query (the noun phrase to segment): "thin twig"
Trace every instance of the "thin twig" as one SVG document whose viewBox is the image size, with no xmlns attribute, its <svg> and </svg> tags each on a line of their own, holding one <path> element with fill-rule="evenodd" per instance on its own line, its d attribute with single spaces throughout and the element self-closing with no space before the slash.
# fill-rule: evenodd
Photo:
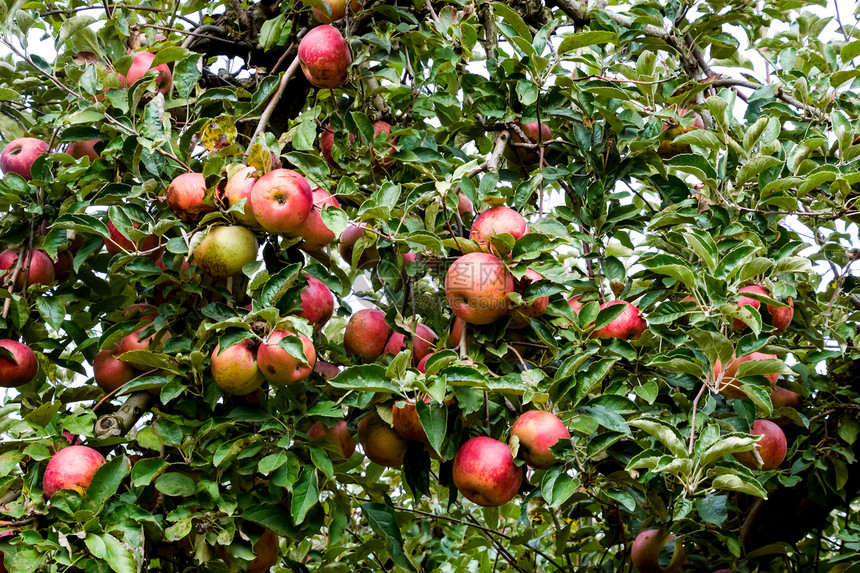
<svg viewBox="0 0 860 573">
<path fill-rule="evenodd" d="M 696 419 L 698 403 L 702 396 L 707 385 L 703 383 L 697 395 L 694 400 L 692 407 L 692 415 L 691 432 L 689 444 L 688 449 L 688 453 L 692 455 L 694 447 L 696 428 Z"/>
<path fill-rule="evenodd" d="M 296 56 L 282 77 L 276 92 L 263 112 L 259 123 L 250 141 L 249 150 L 258 137 L 263 134 L 272 115 L 285 90 L 287 84 L 300 65 L 299 57 Z M 246 158 L 248 152 L 246 150 Z"/>
</svg>

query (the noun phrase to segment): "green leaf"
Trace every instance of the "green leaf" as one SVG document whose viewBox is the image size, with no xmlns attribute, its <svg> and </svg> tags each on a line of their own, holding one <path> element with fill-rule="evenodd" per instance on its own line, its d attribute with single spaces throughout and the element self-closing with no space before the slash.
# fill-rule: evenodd
<svg viewBox="0 0 860 573">
<path fill-rule="evenodd" d="M 639 418 L 628 422 L 629 425 L 639 428 L 655 438 L 668 448 L 673 455 L 679 458 L 687 458 L 688 454 L 681 435 L 677 428 L 661 421 L 651 418 Z"/>
<path fill-rule="evenodd" d="M 757 440 L 745 434 L 733 433 L 720 438 L 718 441 L 706 449 L 700 456 L 699 463 L 701 467 L 706 467 L 714 462 L 727 455 L 743 451 L 750 451 Z"/>
<path fill-rule="evenodd" d="M 350 390 L 354 390 L 366 392 L 374 392 L 395 393 L 399 392 L 399 388 L 393 384 L 386 376 L 386 370 L 383 366 L 375 364 L 353 366 L 345 369 L 333 379 L 328 381 L 329 385 L 336 388 Z"/>
<path fill-rule="evenodd" d="M 116 573 L 136 573 L 137 569 L 131 549 L 118 540 L 117 538 L 107 533 L 99 535 L 88 532 L 84 540 L 87 547 L 92 555 L 102 560 Z"/>
<path fill-rule="evenodd" d="M 193 479 L 185 474 L 179 473 L 167 473 L 160 476 L 157 480 L 155 486 L 158 491 L 166 495 L 170 496 L 187 497 L 192 495 L 196 492 L 196 487 Z"/>
<path fill-rule="evenodd" d="M 305 466 L 299 480 L 294 487 L 291 505 L 291 515 L 295 524 L 298 525 L 302 523 L 308 512 L 319 501 L 318 481 L 316 470 L 313 466 Z"/>
<path fill-rule="evenodd" d="M 386 505 L 377 503 L 365 503 L 360 506 L 362 514 L 366 516 L 373 532 L 383 538 L 392 560 L 399 566 L 409 571 L 416 571 L 404 552 L 402 538 L 398 523 L 393 509 Z"/>
<path fill-rule="evenodd" d="M 715 489 L 734 491 L 745 493 L 767 499 L 767 492 L 758 481 L 751 477 L 745 475 L 730 473 L 729 468 L 714 468 L 709 472 L 709 476 L 715 474 L 711 485 Z"/>
<path fill-rule="evenodd" d="M 431 446 L 435 452 L 441 455 L 442 449 L 442 444 L 446 435 L 447 423 L 447 415 L 448 411 L 446 407 L 435 403 L 427 404 L 422 400 L 417 400 L 415 404 L 420 423 L 424 429 Z"/>
<path fill-rule="evenodd" d="M 592 45 L 603 45 L 610 44 L 619 45 L 619 39 L 615 32 L 609 31 L 586 31 L 572 34 L 564 38 L 558 48 L 558 54 L 561 55 L 573 50 Z"/>
<path fill-rule="evenodd" d="M 330 188 L 328 178 L 330 174 L 330 167 L 326 161 L 321 157 L 316 155 L 300 152 L 293 152 L 285 155 L 286 159 L 300 171 L 314 185 L 319 188 L 326 189 Z"/>
<path fill-rule="evenodd" d="M 703 498 L 696 500 L 696 509 L 703 521 L 719 526 L 721 526 L 728 516 L 728 510 L 727 506 L 728 500 L 728 496 L 711 494 Z"/>
<path fill-rule="evenodd" d="M 161 458 L 151 458 L 140 460 L 133 465 L 131 472 L 132 482 L 135 487 L 139 487 L 148 485 L 166 469 L 169 464 Z"/>
<path fill-rule="evenodd" d="M 76 15 L 63 21 L 57 36 L 55 43 L 55 50 L 59 51 L 60 47 L 70 38 L 91 24 L 96 22 L 96 18 L 88 15 Z"/>
<path fill-rule="evenodd" d="M 97 515 L 104 506 L 108 499 L 116 493 L 122 481 L 131 469 L 128 459 L 123 455 L 114 458 L 102 466 L 98 469 L 86 491 L 85 500 L 85 508 Z"/>
</svg>

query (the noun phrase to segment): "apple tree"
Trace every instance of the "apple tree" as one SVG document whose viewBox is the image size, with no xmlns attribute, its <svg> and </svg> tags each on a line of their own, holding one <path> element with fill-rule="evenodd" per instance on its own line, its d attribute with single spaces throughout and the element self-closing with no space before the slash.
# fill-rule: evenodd
<svg viewBox="0 0 860 573">
<path fill-rule="evenodd" d="M 849 571 L 860 559 L 860 375 L 857 199 L 860 195 L 860 31 L 846 1 L 777 1 L 412 1 L 148 0 L 139 4 L 6 0 L 0 4 L 0 210 L 0 386 L 4 387 L 0 428 L 0 571 L 425 571 L 706 572 Z"/>
</svg>

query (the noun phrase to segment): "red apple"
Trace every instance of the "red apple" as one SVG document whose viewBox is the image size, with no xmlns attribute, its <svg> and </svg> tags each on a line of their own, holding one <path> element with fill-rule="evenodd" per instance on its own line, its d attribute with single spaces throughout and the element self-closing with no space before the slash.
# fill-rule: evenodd
<svg viewBox="0 0 860 573">
<path fill-rule="evenodd" d="M 340 367 L 334 364 L 318 359 L 314 365 L 314 372 L 321 374 L 327 381 L 334 378 L 341 372 Z"/>
<path fill-rule="evenodd" d="M 503 505 L 512 499 L 517 493 L 523 480 L 523 469 L 515 465 L 511 451 L 507 444 L 489 437 L 480 436 L 472 438 L 462 445 L 455 457 L 453 464 L 453 481 L 458 490 L 469 500 L 479 505 L 487 507 L 495 507 Z"/>
<path fill-rule="evenodd" d="M 172 85 L 172 75 L 169 68 L 166 64 L 161 64 L 153 68 L 152 64 L 155 58 L 155 54 L 144 52 L 139 52 L 134 55 L 134 59 L 128 71 L 127 77 L 118 73 L 122 87 L 129 87 L 145 76 L 147 72 L 151 69 L 159 72 L 158 76 L 154 79 L 159 92 L 166 95 L 170 92 Z"/>
<path fill-rule="evenodd" d="M 334 298 L 332 293 L 323 282 L 308 274 L 303 274 L 308 282 L 308 286 L 301 292 L 302 310 L 300 315 L 313 325 L 316 330 L 322 329 L 325 324 L 331 319 L 334 309 Z"/>
<path fill-rule="evenodd" d="M 43 477 L 43 490 L 46 497 L 50 498 L 58 491 L 62 489 L 72 489 L 83 495 L 90 484 L 96 472 L 105 462 L 105 458 L 97 450 L 84 446 L 69 446 L 60 450 L 52 456 L 48 464 Z"/>
<path fill-rule="evenodd" d="M 258 179 L 252 190 L 251 199 L 254 215 L 262 228 L 273 233 L 294 234 L 300 229 L 308 217 L 313 207 L 314 201 L 310 186 L 305 178 L 298 173 L 288 169 L 275 169 Z"/>
<path fill-rule="evenodd" d="M 309 376 L 313 370 L 313 366 L 316 360 L 316 353 L 313 344 L 309 338 L 302 334 L 297 335 L 291 332 L 283 330 L 274 330 L 259 348 L 257 352 L 257 362 L 262 373 L 269 382 L 275 385 L 292 384 L 303 380 Z M 279 342 L 289 336 L 298 336 L 302 343 L 304 353 L 308 361 L 304 363 L 290 354 L 284 349 L 279 346 Z"/>
<path fill-rule="evenodd" d="M 516 211 L 506 206 L 497 206 L 480 213 L 472 225 L 470 236 L 471 240 L 477 242 L 483 251 L 497 254 L 490 242 L 492 237 L 503 234 L 510 234 L 516 241 L 529 232 L 528 222 Z"/>
<path fill-rule="evenodd" d="M 225 278 L 239 274 L 244 266 L 257 259 L 257 243 L 254 234 L 246 228 L 241 226 L 220 226 L 216 227 L 210 227 L 205 237 L 194 251 L 194 259 L 197 265 L 207 274 L 215 278 Z"/>
<path fill-rule="evenodd" d="M 169 207 L 181 221 L 188 223 L 196 222 L 206 214 L 215 210 L 215 206 L 204 203 L 207 188 L 204 176 L 200 173 L 190 172 L 177 176 L 166 189 L 166 200 Z"/>
<path fill-rule="evenodd" d="M 741 383 L 736 377 L 740 364 L 751 360 L 776 359 L 776 355 L 758 352 L 754 352 L 740 358 L 733 358 L 723 373 L 722 366 L 718 360 L 713 369 L 713 379 L 718 382 L 719 392 L 728 398 L 741 399 L 748 397 L 740 388 Z M 764 374 L 764 377 L 770 381 L 771 386 L 775 386 L 778 379 L 778 373 Z"/>
<path fill-rule="evenodd" d="M 0 354 L 0 387 L 10 388 L 22 386 L 30 382 L 36 377 L 38 370 L 38 361 L 34 351 L 24 344 L 11 339 L 1 339 L 0 346 L 12 355 L 11 359 Z"/>
<path fill-rule="evenodd" d="M 334 207 L 339 208 L 340 205 L 336 198 L 327 191 L 320 189 L 316 189 L 312 191 L 313 203 L 313 207 L 305 221 L 296 233 L 304 239 L 302 246 L 305 250 L 320 250 L 335 240 L 336 236 L 333 231 L 326 226 L 322 219 L 321 214 L 323 208 Z"/>
<path fill-rule="evenodd" d="M 133 241 L 125 237 L 109 219 L 106 224 L 109 231 L 109 238 L 104 240 L 106 251 L 112 257 L 122 252 L 133 253 L 140 251 L 150 251 L 156 248 L 159 243 L 159 237 L 153 234 L 147 236 L 144 240 L 139 250 L 137 244 Z M 137 229 L 140 224 L 133 222 L 133 228 Z"/>
<path fill-rule="evenodd" d="M 302 70 L 310 83 L 316 87 L 323 88 L 337 88 L 346 82 L 352 59 L 349 47 L 340 32 L 335 28 L 329 25 L 322 25 L 314 28 L 307 33 L 300 42 L 298 50 L 298 56 Z"/>
<path fill-rule="evenodd" d="M 334 133 L 329 123 L 323 130 L 319 139 L 321 152 L 324 158 L 330 166 L 336 169 L 343 169 L 333 158 L 332 151 L 334 144 Z M 355 134 L 349 134 L 349 142 L 354 144 L 355 138 Z"/>
<path fill-rule="evenodd" d="M 118 350 L 104 349 L 97 354 L 93 362 L 93 371 L 96 384 L 107 393 L 109 393 L 126 384 L 136 377 L 137 374 L 132 366 L 128 363 L 117 358 Z"/>
<path fill-rule="evenodd" d="M 348 354 L 358 356 L 362 362 L 367 363 L 372 362 L 382 355 L 390 335 L 390 328 L 385 319 L 385 315 L 382 311 L 374 309 L 364 309 L 357 311 L 350 319 L 345 327 L 343 345 Z"/>
<path fill-rule="evenodd" d="M 746 306 L 750 306 L 757 310 L 760 308 L 760 301 L 746 296 L 740 296 L 737 303 L 739 308 Z M 758 285 L 752 285 L 739 289 L 738 293 L 753 293 L 770 296 L 767 290 Z M 734 319 L 733 323 L 735 330 L 741 331 L 747 328 L 747 324 L 739 319 Z"/>
<path fill-rule="evenodd" d="M 31 167 L 38 157 L 48 152 L 48 144 L 36 138 L 24 137 L 13 140 L 5 147 L 0 155 L 0 169 L 4 173 L 15 173 L 27 180 L 31 180 Z"/>
<path fill-rule="evenodd" d="M 224 196 L 229 206 L 231 207 L 238 203 L 241 199 L 245 199 L 244 208 L 242 212 L 233 212 L 232 214 L 237 223 L 252 229 L 259 229 L 260 227 L 254 214 L 252 206 L 252 190 L 256 183 L 258 172 L 255 167 L 246 166 L 237 171 L 228 181 L 224 189 Z"/>
<path fill-rule="evenodd" d="M 403 462 L 407 447 L 407 441 L 403 438 L 374 411 L 361 419 L 358 424 L 358 438 L 366 456 L 373 462 L 383 466 L 390 467 L 400 466 Z"/>
<path fill-rule="evenodd" d="M 340 236 L 338 250 L 345 262 L 352 266 L 352 259 L 355 244 L 365 233 L 366 226 L 362 223 L 356 224 L 350 223 Z M 380 260 L 379 254 L 375 244 L 364 249 L 359 259 L 358 264 L 358 268 L 364 268 L 372 265 Z"/>
<path fill-rule="evenodd" d="M 787 452 L 787 443 L 785 435 L 780 427 L 772 421 L 759 419 L 755 421 L 750 434 L 763 436 L 755 446 L 763 462 L 760 469 L 751 450 L 734 454 L 737 460 L 742 464 L 751 469 L 759 469 L 766 471 L 776 469 L 785 459 Z"/>
<path fill-rule="evenodd" d="M 171 338 L 171 334 L 166 331 L 153 333 L 146 338 L 141 340 L 140 335 L 150 325 L 145 326 L 132 332 L 121 339 L 118 346 L 117 355 L 121 355 L 126 352 L 135 351 L 145 351 L 160 352 L 164 341 Z M 130 361 L 129 364 L 135 368 L 142 370 L 146 370 L 150 368 L 145 364 Z"/>
<path fill-rule="evenodd" d="M 380 156 L 375 149 L 371 151 L 372 162 L 374 166 L 374 172 L 378 173 L 384 170 L 387 170 L 394 166 L 396 159 L 389 154 L 396 152 L 397 137 L 391 138 L 391 127 L 389 123 L 379 120 L 373 124 L 374 130 L 373 135 L 374 141 L 379 134 L 384 133 L 388 136 L 387 145 L 389 149 Z"/>
<path fill-rule="evenodd" d="M 74 254 L 69 250 L 67 250 L 58 252 L 52 264 L 54 270 L 55 280 L 63 282 L 69 279 L 72 275 L 74 268 Z"/>
<path fill-rule="evenodd" d="M 551 412 L 536 410 L 531 410 L 520 416 L 513 425 L 511 429 L 511 437 L 517 436 L 519 443 L 519 450 L 527 464 L 532 467 L 542 469 L 548 468 L 555 463 L 555 459 L 550 449 L 557 441 L 570 438 L 570 434 L 561 419 Z"/>
<path fill-rule="evenodd" d="M 468 323 L 479 325 L 489 324 L 507 314 L 510 303 L 507 295 L 513 291 L 513 278 L 500 259 L 493 254 L 477 252 L 473 252 L 458 258 L 447 271 L 445 282 L 446 297 L 454 314 Z"/>
<path fill-rule="evenodd" d="M 511 135 L 511 141 L 519 143 L 542 143 L 552 139 L 552 134 L 550 128 L 545 124 L 536 121 L 523 124 L 519 124 L 524 135 L 528 137 L 530 141 L 526 142 L 514 131 Z M 535 148 L 515 147 L 516 153 L 522 163 L 527 164 L 536 164 L 540 158 L 539 150 Z"/>
<path fill-rule="evenodd" d="M 580 302 L 580 296 L 578 295 L 567 300 L 568 304 L 575 314 L 579 314 L 580 310 L 584 305 L 584 303 Z"/>
<path fill-rule="evenodd" d="M 280 553 L 279 540 L 278 536 L 271 530 L 266 528 L 254 545 L 253 550 L 256 556 L 249 565 L 247 571 L 249 573 L 264 573 L 268 571 L 278 562 Z"/>
<path fill-rule="evenodd" d="M 772 318 L 772 325 L 775 329 L 777 333 L 784 331 L 789 326 L 793 319 L 794 311 L 794 306 L 793 299 L 789 297 L 785 300 L 788 306 L 778 307 L 771 305 L 765 305 Z"/>
<path fill-rule="evenodd" d="M 429 353 L 422 358 L 418 363 L 416 369 L 423 374 L 426 374 L 426 365 L 428 361 L 433 355 L 433 353 Z"/>
<path fill-rule="evenodd" d="M 801 403 L 801 398 L 797 393 L 780 386 L 774 386 L 771 396 L 772 405 L 774 409 L 785 407 L 788 407 L 796 409 L 800 407 Z"/>
<path fill-rule="evenodd" d="M 92 162 L 99 158 L 99 154 L 95 149 L 95 145 L 102 141 L 99 139 L 90 139 L 92 140 L 77 141 L 71 142 L 66 149 L 66 153 L 77 159 L 88 157 Z"/>
<path fill-rule="evenodd" d="M 458 211 L 461 217 L 464 217 L 465 215 L 474 211 L 474 205 L 472 201 L 461 191 L 458 196 Z"/>
<path fill-rule="evenodd" d="M 348 430 L 346 421 L 341 420 L 333 427 L 329 427 L 318 421 L 313 424 L 306 432 L 309 437 L 313 440 L 317 440 L 327 438 L 334 440 L 339 443 L 343 455 L 343 459 L 347 459 L 351 457 L 355 451 L 356 445 Z"/>
<path fill-rule="evenodd" d="M 449 339 L 451 344 L 455 348 L 459 346 L 465 327 L 465 321 L 459 317 L 455 316 L 451 326 L 450 335 Z"/>
<path fill-rule="evenodd" d="M 418 324 L 415 329 L 415 336 L 413 344 L 413 362 L 416 363 L 429 354 L 437 338 L 435 332 L 424 324 Z M 407 347 L 404 334 L 400 333 L 392 333 L 384 349 L 384 353 L 389 354 L 397 354 Z"/>
<path fill-rule="evenodd" d="M 591 336 L 598 339 L 613 338 L 618 338 L 626 340 L 630 339 L 634 340 L 638 339 L 647 328 L 647 323 L 641 316 L 640 312 L 637 307 L 627 302 L 618 300 L 606 302 L 600 305 L 601 310 L 608 307 L 621 304 L 627 306 L 611 323 L 604 327 L 593 332 Z"/>
<path fill-rule="evenodd" d="M 525 304 L 514 307 L 511 310 L 512 319 L 509 326 L 514 329 L 523 328 L 529 325 L 529 319 L 539 317 L 545 313 L 549 304 L 549 297 L 540 297 L 529 304 Z M 522 295 L 528 286 L 543 279 L 542 275 L 529 268 L 523 278 L 518 281 L 515 280 L 515 291 Z"/>
<path fill-rule="evenodd" d="M 416 408 L 415 401 L 409 399 L 402 401 L 398 401 L 393 408 L 393 425 L 394 429 L 399 435 L 408 440 L 418 441 L 429 445 L 429 443 L 426 433 L 420 422 Z M 428 396 L 423 399 L 426 404 L 430 404 L 431 398 Z"/>
<path fill-rule="evenodd" d="M 221 390 L 229 394 L 238 395 L 245 395 L 256 390 L 262 385 L 264 378 L 258 366 L 256 359 L 256 353 L 250 339 L 246 339 L 220 352 L 220 345 L 216 347 L 211 356 L 211 370 L 213 378 Z"/>
<path fill-rule="evenodd" d="M 675 544 L 673 556 L 668 566 L 664 569 L 660 566 L 659 557 L 662 550 L 666 545 L 674 540 L 675 536 L 670 533 L 660 529 L 649 529 L 641 532 L 635 539 L 631 551 L 631 560 L 640 573 L 679 573 L 684 563 L 685 553 L 683 546 L 679 543 Z"/>
<path fill-rule="evenodd" d="M 312 10 L 315 18 L 324 24 L 330 24 L 335 21 L 339 20 L 346 15 L 347 0 L 323 0 L 324 3 L 328 5 L 331 11 L 331 16 L 315 7 Z M 356 0 L 351 0 L 349 3 L 350 12 L 356 12 L 361 9 L 362 4 Z"/>
<path fill-rule="evenodd" d="M 127 307 L 123 312 L 123 318 L 128 320 L 137 319 L 137 320 L 152 321 L 157 317 L 159 312 L 157 307 L 153 305 L 145 303 L 136 303 Z"/>
<path fill-rule="evenodd" d="M 23 264 L 15 280 L 15 287 L 22 290 L 36 284 L 49 285 L 54 282 L 54 265 L 50 258 L 42 250 L 31 250 L 28 263 Z M 0 277 L 0 281 L 6 280 L 14 271 L 18 261 L 19 249 L 7 249 L 0 254 L 0 270 L 8 270 Z"/>
</svg>

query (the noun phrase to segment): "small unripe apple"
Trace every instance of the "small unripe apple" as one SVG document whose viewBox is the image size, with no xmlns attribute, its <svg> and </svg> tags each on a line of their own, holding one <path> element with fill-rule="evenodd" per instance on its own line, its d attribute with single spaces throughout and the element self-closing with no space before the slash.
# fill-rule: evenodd
<svg viewBox="0 0 860 573">
<path fill-rule="evenodd" d="M 750 432 L 751 435 L 761 435 L 762 437 L 755 445 L 763 463 L 760 469 L 751 450 L 734 454 L 737 460 L 742 464 L 751 469 L 759 469 L 766 471 L 776 469 L 785 459 L 787 452 L 787 443 L 785 435 L 780 427 L 772 421 L 759 419 L 755 421 Z"/>
<path fill-rule="evenodd" d="M 342 35 L 337 29 L 329 25 L 322 25 L 314 28 L 307 33 L 300 42 L 298 50 L 298 56 L 301 67 L 308 81 L 317 88 L 337 88 L 346 82 L 352 59 L 349 47 Z"/>
<path fill-rule="evenodd" d="M 528 222 L 516 211 L 503 205 L 488 209 L 479 214 L 472 224 L 470 238 L 478 244 L 484 252 L 492 252 L 498 255 L 491 243 L 491 238 L 498 235 L 510 234 L 516 241 L 529 232 Z"/>
<path fill-rule="evenodd" d="M 675 536 L 670 533 L 660 529 L 651 529 L 640 532 L 635 539 L 631 551 L 631 560 L 640 573 L 680 573 L 685 557 L 685 552 L 683 547 L 680 543 L 676 543 L 673 556 L 668 566 L 664 569 L 660 566 L 659 557 L 662 550 L 667 544 L 675 540 Z"/>
<path fill-rule="evenodd" d="M 453 481 L 458 490 L 469 500 L 484 507 L 497 507 L 505 504 L 517 494 L 523 479 L 523 469 L 515 464 L 510 449 L 507 444 L 486 436 L 473 437 L 460 447 L 453 462 Z"/>
<path fill-rule="evenodd" d="M 435 332 L 424 324 L 418 324 L 415 328 L 415 335 L 413 345 L 413 362 L 416 363 L 429 354 L 437 338 Z M 389 354 L 397 354 L 407 347 L 405 335 L 401 333 L 392 333 L 384 349 L 384 353 Z"/>
<path fill-rule="evenodd" d="M 737 359 L 733 356 L 732 360 L 726 368 L 724 373 L 722 366 L 718 360 L 713 369 L 713 379 L 719 383 L 719 392 L 728 398 L 739 399 L 748 397 L 740 388 L 741 383 L 736 377 L 740 365 L 745 362 L 753 360 L 776 359 L 776 355 L 758 352 L 754 352 Z M 771 386 L 775 386 L 778 379 L 778 373 L 770 373 L 763 376 L 770 382 Z"/>
<path fill-rule="evenodd" d="M 31 250 L 28 263 L 24 262 L 15 280 L 15 288 L 22 290 L 36 284 L 49 285 L 54 282 L 54 264 L 44 251 L 38 250 Z M 0 270 L 7 270 L 0 278 L 0 282 L 13 273 L 18 261 L 19 249 L 7 249 L 0 254 Z"/>
<path fill-rule="evenodd" d="M 254 214 L 260 226 L 269 232 L 276 233 L 294 234 L 298 232 L 308 217 L 314 205 L 313 195 L 309 184 L 305 178 L 297 172 L 287 169 L 275 169 L 258 179 L 252 190 L 251 199 Z"/>
<path fill-rule="evenodd" d="M 256 359 L 256 354 L 250 339 L 246 339 L 220 352 L 220 345 L 216 347 L 211 356 L 211 370 L 214 380 L 221 390 L 229 394 L 243 396 L 258 389 L 262 385 L 264 378 L 258 366 Z"/>
<path fill-rule="evenodd" d="M 31 180 L 31 168 L 36 159 L 48 151 L 48 144 L 36 138 L 24 137 L 13 140 L 5 147 L 0 155 L 0 169 L 4 173 L 15 173 L 27 180 Z"/>
<path fill-rule="evenodd" d="M 508 294 L 513 291 L 513 277 L 499 258 L 492 254 L 479 252 L 473 252 L 458 258 L 447 271 L 445 282 L 445 294 L 453 313 L 468 323 L 479 325 L 490 324 L 506 314 L 510 305 Z"/>
<path fill-rule="evenodd" d="M 737 303 L 739 308 L 743 308 L 745 306 L 750 306 L 757 310 L 760 308 L 761 302 L 753 298 L 741 295 L 738 299 Z M 751 285 L 738 290 L 739 293 L 752 293 L 770 296 L 768 292 L 762 287 L 758 285 Z M 733 325 L 736 330 L 740 331 L 747 328 L 747 324 L 739 319 L 733 319 Z"/>
<path fill-rule="evenodd" d="M 118 74 L 123 87 L 129 87 L 145 76 L 150 69 L 160 72 L 155 80 L 158 91 L 165 95 L 169 93 L 172 86 L 172 75 L 169 68 L 166 64 L 161 64 L 153 68 L 152 64 L 155 58 L 155 54 L 144 52 L 139 52 L 134 55 L 134 58 L 126 76 Z"/>
<path fill-rule="evenodd" d="M 72 489 L 83 495 L 90 484 L 96 472 L 105 462 L 105 458 L 97 450 L 84 446 L 69 446 L 58 451 L 49 461 L 43 477 L 43 491 L 46 497 L 50 498 L 58 491 L 62 489 Z"/>
<path fill-rule="evenodd" d="M 343 456 L 342 459 L 349 459 L 354 453 L 356 446 L 355 442 L 349 432 L 345 421 L 341 420 L 333 427 L 329 427 L 318 421 L 313 424 L 306 432 L 309 437 L 313 440 L 319 440 L 327 437 L 337 441 L 340 445 Z"/>
<path fill-rule="evenodd" d="M 254 234 L 246 228 L 241 226 L 219 226 L 210 228 L 206 236 L 194 251 L 194 258 L 197 265 L 206 273 L 215 278 L 226 278 L 241 273 L 243 266 L 257 259 L 257 243 Z"/>
<path fill-rule="evenodd" d="M 366 227 L 363 223 L 357 224 L 350 223 L 341 235 L 339 240 L 338 251 L 346 263 L 352 266 L 352 259 L 355 245 L 360 238 L 364 235 Z M 364 268 L 373 265 L 381 259 L 375 244 L 364 249 L 358 261 L 358 268 Z"/>
<path fill-rule="evenodd" d="M 313 203 L 313 207 L 308 216 L 296 233 L 303 238 L 302 248 L 306 250 L 321 250 L 336 239 L 335 233 L 324 224 L 321 214 L 323 208 L 334 207 L 339 208 L 340 204 L 335 197 L 325 190 L 321 189 L 316 189 L 312 191 Z"/>
<path fill-rule="evenodd" d="M 137 375 L 133 367 L 128 363 L 117 358 L 118 350 L 104 349 L 97 354 L 93 362 L 93 371 L 96 384 L 107 393 L 109 393 L 126 384 L 136 377 Z"/>
<path fill-rule="evenodd" d="M 204 214 L 215 211 L 215 206 L 203 203 L 207 190 L 205 179 L 202 173 L 189 172 L 178 176 L 171 182 L 166 191 L 166 200 L 169 207 L 180 220 L 187 223 L 197 222 Z"/>
<path fill-rule="evenodd" d="M 77 159 L 84 157 L 88 157 L 92 162 L 99 158 L 99 154 L 95 149 L 95 145 L 102 141 L 99 139 L 90 139 L 92 140 L 77 141 L 71 142 L 66 149 L 66 153 Z"/>
<path fill-rule="evenodd" d="M 34 351 L 24 344 L 11 339 L 1 339 L 0 347 L 11 353 L 12 359 L 0 355 L 0 387 L 10 388 L 22 386 L 30 382 L 36 377 L 38 370 L 38 361 Z"/>
<path fill-rule="evenodd" d="M 626 340 L 637 340 L 647 328 L 647 323 L 636 306 L 624 301 L 615 300 L 606 302 L 600 305 L 601 310 L 608 307 L 618 305 L 626 305 L 626 307 L 611 323 L 604 327 L 594 331 L 591 336 L 598 339 L 611 338 L 618 338 Z"/>
<path fill-rule="evenodd" d="M 316 353 L 313 344 L 309 338 L 302 334 L 296 335 L 291 332 L 283 330 L 274 330 L 263 344 L 261 344 L 257 352 L 257 363 L 261 372 L 269 382 L 275 385 L 293 384 L 305 379 L 311 374 L 316 358 Z M 298 336 L 303 346 L 303 351 L 308 362 L 304 363 L 279 346 L 279 342 L 289 336 Z"/>
<path fill-rule="evenodd" d="M 385 313 L 376 309 L 363 309 L 358 311 L 350 318 L 345 329 L 343 343 L 347 353 L 357 355 L 363 363 L 372 362 L 382 355 L 390 335 L 390 328 L 385 319 Z"/>
<path fill-rule="evenodd" d="M 560 440 L 570 439 L 570 433 L 559 417 L 550 412 L 538 410 L 531 410 L 520 416 L 513 425 L 511 429 L 511 437 L 517 436 L 519 443 L 519 448 L 523 458 L 529 466 L 542 469 L 548 468 L 555 463 L 555 459 L 550 448 Z"/>
<path fill-rule="evenodd" d="M 407 447 L 407 440 L 402 437 L 373 411 L 361 419 L 358 424 L 358 437 L 367 458 L 373 462 L 383 466 L 390 467 L 400 466 L 403 462 Z"/>
<path fill-rule="evenodd" d="M 254 214 L 252 204 L 252 192 L 253 188 L 256 183 L 258 173 L 255 167 L 246 166 L 235 173 L 228 181 L 224 189 L 224 196 L 229 206 L 231 207 L 237 204 L 241 199 L 245 199 L 244 208 L 242 212 L 233 212 L 232 214 L 235 220 L 242 225 L 252 229 L 257 229 L 261 228 Z"/>
</svg>

